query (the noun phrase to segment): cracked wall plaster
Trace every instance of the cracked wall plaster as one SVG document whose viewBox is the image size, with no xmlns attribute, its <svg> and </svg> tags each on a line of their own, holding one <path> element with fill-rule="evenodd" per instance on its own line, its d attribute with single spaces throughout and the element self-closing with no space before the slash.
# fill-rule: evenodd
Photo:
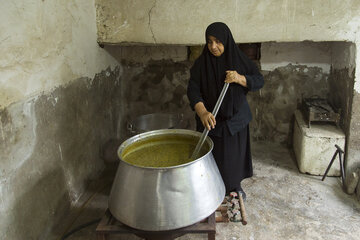
<svg viewBox="0 0 360 240">
<path fill-rule="evenodd" d="M 307 0 L 299 2 L 295 1 L 271 0 L 260 1 L 234 0 L 225 2 L 204 0 L 196 1 L 157 0 L 152 1 L 124 0 L 96 0 L 99 42 L 110 43 L 124 43 L 128 42 L 139 43 L 154 43 L 153 34 L 159 44 L 202 44 L 205 29 L 209 23 L 216 21 L 226 22 L 232 30 L 235 39 L 240 42 L 259 42 L 274 41 L 285 42 L 311 40 L 316 41 L 355 40 L 354 33 L 359 31 L 359 20 L 360 2 L 352 0 L 335 0 L 328 4 L 318 1 Z"/>
</svg>

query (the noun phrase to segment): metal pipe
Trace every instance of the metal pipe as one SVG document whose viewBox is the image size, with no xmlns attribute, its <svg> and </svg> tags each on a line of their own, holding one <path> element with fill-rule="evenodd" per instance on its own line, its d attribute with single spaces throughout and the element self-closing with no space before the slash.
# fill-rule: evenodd
<svg viewBox="0 0 360 240">
<path fill-rule="evenodd" d="M 323 182 L 326 176 L 327 176 L 328 172 L 330 169 L 336 157 L 337 154 L 339 157 L 340 171 L 342 180 L 343 188 L 345 188 L 345 181 L 346 177 L 344 167 L 344 163 L 342 159 L 342 154 L 344 154 L 344 152 L 336 143 L 335 145 L 336 149 L 337 149 L 334 154 L 322 178 L 322 180 Z"/>
<path fill-rule="evenodd" d="M 346 178 L 345 174 L 344 167 L 341 155 L 341 152 L 339 152 L 339 157 L 340 167 L 342 182 L 343 189 L 345 189 L 345 176 Z"/>
<path fill-rule="evenodd" d="M 330 162 L 330 163 L 327 168 L 322 178 L 322 180 L 323 182 L 326 177 L 328 173 L 328 172 L 330 169 L 336 157 L 336 156 L 339 152 L 340 151 L 336 150 Z"/>
<path fill-rule="evenodd" d="M 190 159 L 194 160 L 198 158 L 197 157 L 204 142 L 209 132 L 209 130 L 205 127 L 201 136 L 196 146 L 194 151 L 191 156 Z M 223 87 L 219 97 L 217 101 L 213 110 L 212 114 L 213 114 L 215 118 L 217 114 L 223 100 L 229 86 L 229 83 L 225 83 Z"/>
</svg>

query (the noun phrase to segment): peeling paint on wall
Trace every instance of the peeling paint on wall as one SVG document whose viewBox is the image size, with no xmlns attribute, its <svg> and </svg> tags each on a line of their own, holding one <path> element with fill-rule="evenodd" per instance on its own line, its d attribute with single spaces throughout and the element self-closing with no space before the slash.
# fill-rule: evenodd
<svg viewBox="0 0 360 240">
<path fill-rule="evenodd" d="M 110 68 L 98 74 L 94 79 L 82 78 L 56 89 L 50 93 L 41 95 L 12 105 L 0 111 L 0 118 L 2 137 L 0 143 L 0 216 L 0 239 L 38 239 L 39 235 L 47 228 L 51 228 L 54 220 L 56 210 L 78 200 L 86 185 L 86 181 L 97 176 L 104 167 L 103 161 L 99 155 L 100 146 L 118 134 L 123 134 L 117 130 L 117 122 L 120 118 L 121 100 L 120 84 L 116 84 L 120 68 L 116 68 L 113 72 Z M 43 239 L 48 239 L 45 235 Z"/>
<path fill-rule="evenodd" d="M 331 65 L 332 57 L 332 42 L 312 42 L 309 41 L 305 42 L 300 42 L 278 43 L 262 43 L 261 60 L 261 64 L 262 70 L 268 71 L 272 71 L 276 68 L 286 66 L 289 64 L 297 65 L 298 64 L 305 65 L 309 67 L 316 67 L 321 68 L 323 72 L 329 74 Z"/>
</svg>

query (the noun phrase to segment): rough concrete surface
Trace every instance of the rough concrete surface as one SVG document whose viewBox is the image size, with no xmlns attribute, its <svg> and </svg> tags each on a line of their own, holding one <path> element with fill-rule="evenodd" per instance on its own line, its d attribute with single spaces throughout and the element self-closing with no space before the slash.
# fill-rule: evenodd
<svg viewBox="0 0 360 240">
<path fill-rule="evenodd" d="M 217 231 L 216 240 L 257 239 L 304 239 L 308 240 L 325 239 L 329 240 L 340 239 L 356 240 L 360 234 L 360 204 L 356 199 L 356 195 L 347 195 L 342 190 L 339 178 L 327 177 L 323 183 L 320 176 L 312 176 L 299 173 L 292 151 L 276 143 L 264 142 L 254 142 L 252 148 L 254 164 L 254 177 L 244 180 L 243 185 L 247 195 L 245 206 L 248 218 L 248 224 L 244 226 L 240 223 L 217 223 L 216 227 Z M 103 178 L 96 181 L 79 202 L 80 207 L 69 213 L 71 217 L 63 219 L 60 225 L 68 227 L 73 223 L 68 230 L 87 222 L 102 217 L 106 209 L 111 180 L 114 173 L 106 173 Z M 96 239 L 95 231 L 96 223 L 70 236 L 67 240 L 89 240 Z M 184 235 L 178 240 L 207 239 L 206 235 L 196 234 L 198 235 Z M 130 240 L 141 239 L 130 235 L 125 235 L 109 238 L 112 239 L 125 239 Z M 83 208 L 83 212 L 79 216 L 79 208 Z M 108 186 L 105 190 L 102 186 Z M 62 234 L 60 230 L 56 234 Z"/>
<path fill-rule="evenodd" d="M 350 125 L 352 114 L 352 106 L 354 91 L 354 71 L 350 72 L 350 69 L 346 68 L 340 69 L 332 68 L 331 73 L 328 80 L 329 84 L 329 92 L 332 94 L 329 94 L 329 100 L 337 112 L 340 112 L 341 116 L 340 121 L 340 125 L 344 130 L 349 138 Z"/>
<path fill-rule="evenodd" d="M 341 109 L 341 118 L 340 125 L 343 129 L 346 135 L 346 141 L 345 154 L 346 160 L 345 165 L 347 174 L 350 174 L 358 168 L 360 167 L 360 153 L 359 149 L 360 141 L 359 125 L 360 117 L 360 111 L 359 90 L 356 89 L 356 68 L 355 70 L 356 62 L 354 54 L 356 54 L 355 48 L 356 48 L 355 44 L 351 43 L 338 42 L 332 44 L 332 66 L 329 78 L 329 90 L 330 92 L 329 99 L 333 106 L 338 109 Z"/>
<path fill-rule="evenodd" d="M 99 156 L 100 146 L 111 137 L 117 136 L 117 128 L 120 94 L 117 93 L 119 85 L 119 67 L 113 71 L 109 69 L 96 75 L 94 79 L 86 78 L 80 78 L 64 86 L 57 88 L 51 93 L 45 94 L 11 105 L 0 112 L 0 212 L 0 239 L 22 240 L 27 239 L 46 239 L 55 219 L 67 213 L 63 210 L 79 199 L 83 192 L 88 180 L 97 176 L 105 166 Z"/>
<path fill-rule="evenodd" d="M 146 64 L 150 61 L 156 61 L 170 59 L 174 62 L 179 62 L 188 60 L 188 48 L 185 46 L 175 46 L 171 45 L 155 46 L 123 46 L 121 47 L 117 46 L 107 45 L 103 48 L 114 57 L 119 62 L 125 61 L 129 63 L 138 64 Z"/>
<path fill-rule="evenodd" d="M 94 0 L 83 0 L 66 2 L 59 0 L 48 1 L 28 0 L 14 0 L 12 1 L 1 1 L 0 16 L 0 52 L 2 56 L 0 60 L 0 109 L 12 103 L 25 100 L 30 97 L 39 95 L 44 91 L 51 91 L 56 87 L 65 84 L 82 77 L 92 78 L 96 74 L 109 67 L 114 68 L 119 64 L 98 45 L 96 41 L 97 36 L 95 7 Z"/>
<path fill-rule="evenodd" d="M 289 64 L 284 67 L 279 67 L 272 71 L 263 71 L 265 82 L 264 87 L 257 92 L 249 92 L 248 97 L 249 102 L 253 115 L 253 120 L 250 125 L 253 130 L 252 136 L 258 140 L 271 140 L 284 143 L 291 142 L 293 118 L 293 114 L 296 109 L 303 98 L 314 96 L 326 97 L 328 93 L 328 74 L 324 73 L 320 67 L 308 67 L 305 65 L 297 65 Z"/>
<path fill-rule="evenodd" d="M 293 138 L 293 148 L 299 169 L 303 173 L 307 173 L 315 175 L 323 175 L 325 172 L 336 150 L 335 145 L 338 145 L 341 149 L 345 149 L 345 135 L 341 129 L 331 123 L 323 124 L 313 123 L 310 128 L 303 118 L 303 114 L 297 109 L 294 114 L 295 118 Z M 337 154 L 336 160 L 329 170 L 326 176 L 340 176 L 339 158 Z M 345 158 L 342 154 L 342 160 Z"/>
<path fill-rule="evenodd" d="M 309 67 L 316 67 L 321 68 L 323 73 L 329 73 L 332 62 L 332 47 L 336 42 L 320 42 L 304 41 L 302 42 L 267 42 L 261 43 L 261 64 L 262 70 L 268 71 L 272 71 L 279 67 L 285 67 L 290 63 L 294 65 L 300 64 Z M 339 50 L 349 49 L 339 44 Z M 337 55 L 334 60 L 338 58 Z"/>
<path fill-rule="evenodd" d="M 182 128 L 195 129 L 194 112 L 190 109 L 188 99 L 186 95 L 186 91 L 189 78 L 189 70 L 192 63 L 187 60 L 187 47 L 142 47 L 138 46 L 126 47 L 106 47 L 106 50 L 116 59 L 120 62 L 123 67 L 121 78 L 122 120 L 120 128 L 123 133 L 121 140 L 127 139 L 130 135 L 127 129 L 127 124 L 132 122 L 138 117 L 146 114 L 157 113 L 176 113 L 185 115 Z"/>
<path fill-rule="evenodd" d="M 358 168 L 360 168 L 360 109 L 360 93 L 355 91 L 354 92 L 352 104 L 352 112 L 350 128 L 349 133 L 348 149 L 348 154 L 347 159 L 349 159 L 346 166 L 348 171 L 349 172 L 354 171 Z"/>
<path fill-rule="evenodd" d="M 126 44 L 130 43 L 161 44 L 203 44 L 203 34 L 208 24 L 217 21 L 222 21 L 228 24 L 235 38 L 241 42 L 258 42 L 277 41 L 281 42 L 312 40 L 317 41 L 348 40 L 354 40 L 358 30 L 359 22 L 358 14 L 360 7 L 360 3 L 355 0 L 334 0 L 329 4 L 324 4 L 319 1 L 305 0 L 300 3 L 296 1 L 270 0 L 257 1 L 235 0 L 225 2 L 201 0 L 195 1 L 157 0 L 148 1 L 136 0 L 96 0 L 98 36 L 98 41 L 109 43 L 119 43 Z"/>
</svg>

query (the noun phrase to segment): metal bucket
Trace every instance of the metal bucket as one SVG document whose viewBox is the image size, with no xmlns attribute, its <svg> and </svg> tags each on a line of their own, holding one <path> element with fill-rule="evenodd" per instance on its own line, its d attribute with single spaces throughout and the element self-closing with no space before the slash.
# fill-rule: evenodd
<svg viewBox="0 0 360 240">
<path fill-rule="evenodd" d="M 131 136 L 141 133 L 154 130 L 163 129 L 174 129 L 181 128 L 181 127 L 183 120 L 183 114 L 161 113 L 153 113 L 151 114 L 142 115 L 131 121 L 130 120 L 127 124 L 127 128 L 129 131 Z"/>
<path fill-rule="evenodd" d="M 142 146 L 141 141 L 145 142 L 157 137 L 187 137 L 194 148 L 201 135 L 201 133 L 190 130 L 180 129 L 162 129 L 139 134 L 130 138 L 121 144 L 118 150 L 118 154 L 120 161 L 110 194 L 109 203 L 109 209 L 113 216 L 123 223 L 133 228 L 148 231 L 162 231 L 171 230 L 188 226 L 198 222 L 209 216 L 216 210 L 223 200 L 225 195 L 225 187 L 213 156 L 211 152 L 213 148 L 213 141 L 208 137 L 205 142 L 203 148 L 204 155 L 197 159 L 185 164 L 169 167 L 157 168 L 136 166 L 128 163 L 123 160 L 123 154 L 130 150 L 134 145 L 138 146 Z"/>
</svg>

